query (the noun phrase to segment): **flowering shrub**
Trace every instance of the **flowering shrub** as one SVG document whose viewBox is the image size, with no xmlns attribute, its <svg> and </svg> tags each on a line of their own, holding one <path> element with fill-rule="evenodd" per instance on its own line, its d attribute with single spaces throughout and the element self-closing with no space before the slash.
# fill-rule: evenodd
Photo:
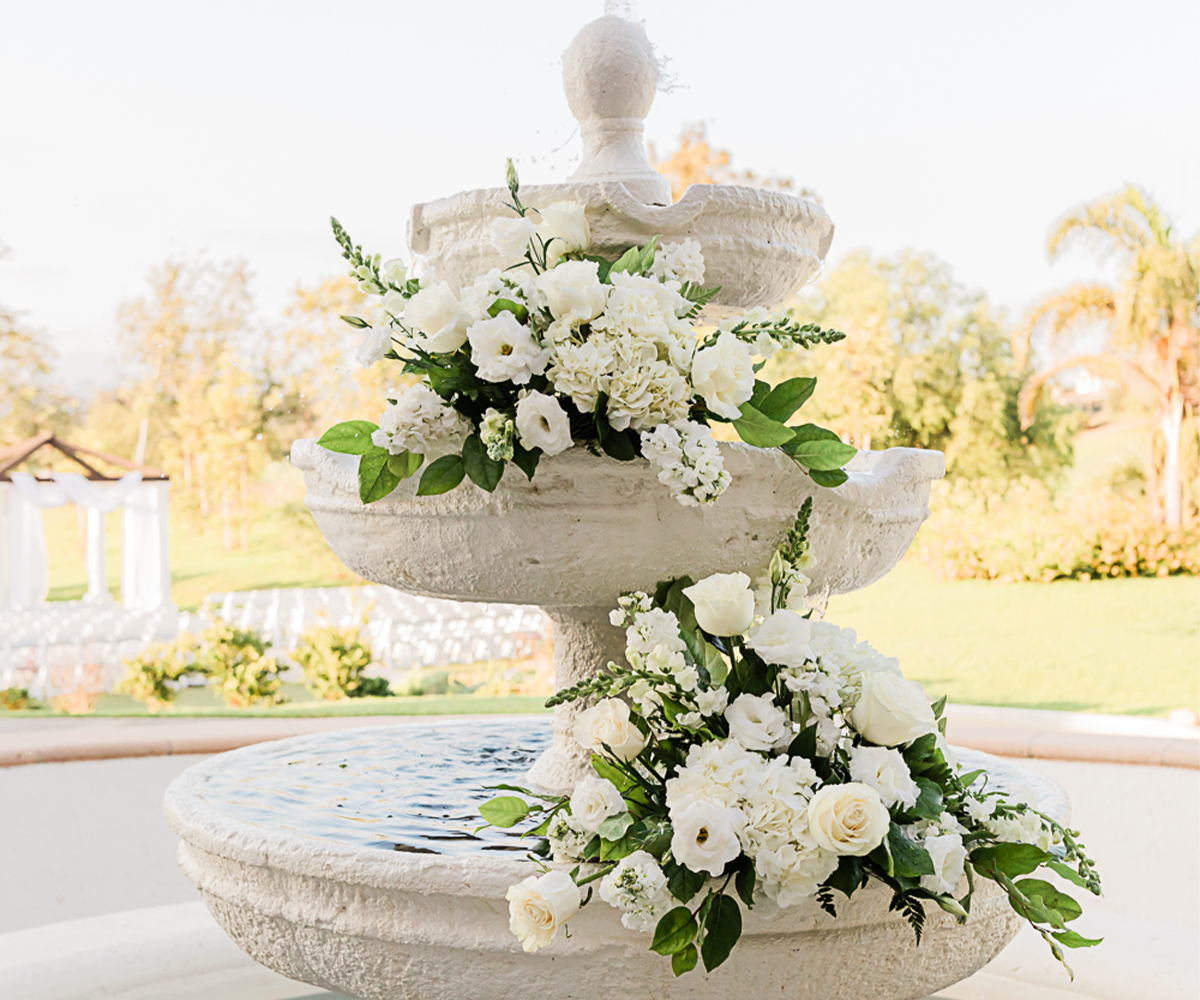
<svg viewBox="0 0 1200 1000">
<path fill-rule="evenodd" d="M 371 650 L 362 643 L 358 629 L 326 626 L 308 630 L 301 635 L 296 649 L 292 651 L 292 658 L 303 668 L 307 686 L 319 697 L 329 700 L 374 696 L 385 696 L 391 693 L 386 678 L 364 677 L 363 673 L 372 661 Z"/>
<path fill-rule="evenodd" d="M 982 770 L 963 773 L 944 738 L 943 699 L 931 707 L 920 684 L 904 679 L 896 662 L 846 630 L 806 614 L 809 500 L 795 527 L 758 579 L 739 572 L 663 582 L 653 594 L 624 594 L 611 620 L 626 627 L 628 667 L 609 663 L 607 672 L 556 694 L 547 705 L 599 696 L 601 700 L 577 715 L 573 738 L 591 753 L 592 769 L 567 796 L 542 795 L 512 785 L 479 808 L 486 822 L 506 828 L 528 821 L 544 871 L 509 888 L 510 927 L 529 953 L 546 946 L 586 900 L 580 889 L 599 880 L 599 898 L 619 910 L 625 927 L 652 934 L 650 949 L 669 957 L 676 976 L 703 964 L 709 972 L 724 962 L 741 935 L 742 906 L 790 906 L 810 898 L 836 917 L 836 892 L 849 898 L 872 878 L 892 890 L 891 908 L 907 916 L 919 943 L 928 900 L 965 922 L 978 876 L 1004 887 L 1012 907 L 1038 930 L 1061 961 L 1062 949 L 1095 945 L 1066 925 L 1082 912 L 1076 901 L 1043 879 L 1027 877 L 1043 867 L 1098 895 L 1100 882 L 1075 834 L 1041 811 L 1033 795 L 995 790 Z"/>
<path fill-rule="evenodd" d="M 321 436 L 321 446 L 359 457 L 359 494 L 364 503 L 378 500 L 422 469 L 417 495 L 446 493 L 467 478 L 483 489 L 494 492 L 510 462 L 532 479 L 541 456 L 555 456 L 578 444 L 622 462 L 644 455 L 681 505 L 714 502 L 730 481 L 709 424 L 730 423 L 744 442 L 761 447 L 780 447 L 820 485 L 837 486 L 846 480 L 842 468 L 856 451 L 817 425 L 785 426 L 813 392 L 816 379 L 796 377 L 773 387 L 755 377 L 760 365 L 785 346 L 804 347 L 841 340 L 845 335 L 758 308 L 729 319 L 702 339 L 691 323 L 720 289 L 703 287 L 705 264 L 695 240 L 630 248 L 616 262 L 587 253 L 591 238 L 583 204 L 561 201 L 539 210 L 522 205 L 516 173 L 509 164 L 508 182 L 514 216 L 493 220 L 492 245 L 511 266 L 490 271 L 457 294 L 431 272 L 411 279 L 404 261 L 364 255 L 334 219 L 334 233 L 363 293 L 380 297 L 376 326 L 361 317 L 342 317 L 364 332 L 360 363 L 403 360 L 403 371 L 422 380 L 402 390 L 375 424 L 359 420 L 338 424 Z"/>
<path fill-rule="evenodd" d="M 1150 576 L 1200 573 L 1200 534 L 1194 524 L 1174 531 L 1152 521 L 1143 504 L 1124 496 L 1095 492 L 1072 496 L 1056 507 L 1042 482 L 1022 478 L 996 490 L 990 481 L 937 483 L 931 503 L 933 514 L 918 536 L 912 554 L 942 579 L 992 579 L 1012 582 Z"/>
<path fill-rule="evenodd" d="M 156 712 L 174 700 L 183 686 L 182 681 L 190 675 L 199 676 L 204 672 L 196 663 L 197 639 L 193 634 L 186 632 L 169 641 L 150 644 L 141 651 L 137 657 L 124 661 L 125 671 L 115 687 L 116 693 L 124 693 L 144 702 L 152 712 Z"/>
</svg>

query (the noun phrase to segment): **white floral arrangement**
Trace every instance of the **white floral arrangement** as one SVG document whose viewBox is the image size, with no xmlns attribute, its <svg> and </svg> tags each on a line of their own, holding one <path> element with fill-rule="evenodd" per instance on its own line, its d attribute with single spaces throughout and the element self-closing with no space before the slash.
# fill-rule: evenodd
<svg viewBox="0 0 1200 1000">
<path fill-rule="evenodd" d="M 623 926 L 650 935 L 649 949 L 669 957 L 675 974 L 721 966 L 741 936 L 743 908 L 771 911 L 811 899 L 836 917 L 835 891 L 848 898 L 873 879 L 892 890 L 891 909 L 904 914 L 920 942 L 927 900 L 966 922 L 978 877 L 1001 884 L 1014 910 L 1032 924 L 1061 962 L 1064 949 L 1096 945 L 1067 926 L 1083 910 L 1066 892 L 1034 874 L 1042 867 L 1098 896 L 1101 881 L 1076 834 L 1039 809 L 1034 795 L 990 789 L 983 769 L 964 773 L 944 737 L 943 699 L 931 706 L 920 684 L 904 678 L 897 663 L 848 630 L 819 619 L 807 602 L 809 500 L 767 569 L 754 579 L 741 571 L 661 583 L 654 594 L 624 594 L 611 620 L 627 629 L 627 663 L 555 695 L 547 704 L 601 697 L 578 715 L 573 737 L 591 753 L 592 770 L 568 796 L 545 795 L 510 785 L 479 809 L 488 824 L 508 828 L 527 822 L 536 841 L 531 855 L 544 871 L 509 888 L 510 927 L 528 953 L 548 946 L 599 884 L 599 899 L 620 911 Z"/>
<path fill-rule="evenodd" d="M 341 317 L 364 333 L 358 359 L 364 365 L 396 360 L 420 380 L 401 391 L 375 424 L 358 419 L 334 426 L 318 442 L 330 450 L 359 456 L 359 494 L 364 503 L 380 499 L 423 468 L 417 495 L 444 494 L 467 479 L 491 493 L 511 461 L 531 480 L 541 456 L 553 457 L 577 445 L 624 462 L 645 456 L 680 503 L 687 507 L 714 502 L 731 481 L 710 425 L 728 422 L 746 444 L 781 448 L 821 486 L 838 486 L 847 479 L 843 467 L 856 450 L 815 424 L 787 425 L 815 389 L 815 378 L 793 378 L 773 387 L 755 377 L 758 370 L 779 349 L 840 341 L 845 335 L 757 307 L 703 334 L 693 323 L 720 288 L 704 288 L 704 258 L 696 240 L 629 248 L 616 262 L 589 253 L 590 234 L 583 204 L 561 201 L 539 210 L 522 205 L 517 176 L 510 160 L 507 178 L 514 215 L 493 220 L 492 245 L 511 266 L 487 272 L 458 293 L 431 271 L 411 278 L 404 260 L 365 255 L 334 218 L 333 230 L 362 293 L 378 297 L 376 324 L 356 315 Z"/>
</svg>

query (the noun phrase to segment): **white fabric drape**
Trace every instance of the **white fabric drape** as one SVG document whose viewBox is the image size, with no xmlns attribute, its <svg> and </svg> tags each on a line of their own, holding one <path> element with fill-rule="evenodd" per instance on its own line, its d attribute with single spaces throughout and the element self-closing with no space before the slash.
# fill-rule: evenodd
<svg viewBox="0 0 1200 1000">
<path fill-rule="evenodd" d="M 168 481 L 151 481 L 140 484 L 126 501 L 123 511 L 122 576 L 122 603 L 127 609 L 149 612 L 172 606 L 169 548 Z"/>
<path fill-rule="evenodd" d="M 107 585 L 105 514 L 120 507 L 142 480 L 142 472 L 134 471 L 127 474 L 111 487 L 99 487 L 78 473 L 52 473 L 55 483 L 72 502 L 87 511 L 87 534 L 86 557 L 88 587 L 83 599 L 87 603 L 107 604 L 113 601 Z"/>
</svg>

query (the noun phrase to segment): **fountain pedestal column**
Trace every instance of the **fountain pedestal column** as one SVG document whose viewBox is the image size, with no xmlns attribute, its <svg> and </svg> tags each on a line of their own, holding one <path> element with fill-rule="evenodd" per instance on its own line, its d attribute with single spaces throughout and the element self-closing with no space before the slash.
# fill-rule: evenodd
<svg viewBox="0 0 1200 1000">
<path fill-rule="evenodd" d="M 554 638 L 555 688 L 561 690 L 594 676 L 610 662 L 624 663 L 625 631 L 612 625 L 608 619 L 613 605 L 605 606 L 552 606 L 542 608 L 553 622 Z M 560 704 L 556 707 L 553 725 L 553 745 L 542 754 L 528 773 L 528 780 L 551 793 L 570 794 L 577 781 L 589 772 L 589 754 L 576 741 L 573 734 L 576 717 L 589 705 L 589 701 Z"/>
</svg>

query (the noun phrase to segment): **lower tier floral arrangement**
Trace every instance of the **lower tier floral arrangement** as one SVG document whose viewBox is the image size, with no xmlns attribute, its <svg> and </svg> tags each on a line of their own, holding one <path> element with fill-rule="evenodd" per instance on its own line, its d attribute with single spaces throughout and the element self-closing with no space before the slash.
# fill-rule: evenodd
<svg viewBox="0 0 1200 1000">
<path fill-rule="evenodd" d="M 591 753 L 592 770 L 568 796 L 546 795 L 508 784 L 479 810 L 487 823 L 505 829 L 527 824 L 541 873 L 509 888 L 510 926 L 528 953 L 546 946 L 593 895 L 619 910 L 625 927 L 649 934 L 649 949 L 669 958 L 675 974 L 721 966 L 742 935 L 742 909 L 790 907 L 810 898 L 835 917 L 838 895 L 848 898 L 873 879 L 892 890 L 891 908 L 909 919 L 919 944 L 929 900 L 965 923 L 978 878 L 991 879 L 1005 889 L 1012 908 L 1041 934 L 1063 965 L 1063 949 L 1098 945 L 1067 926 L 1083 911 L 1074 898 L 1037 874 L 1042 868 L 1098 896 L 1101 881 L 1076 834 L 1039 809 L 1034 796 L 990 788 L 986 770 L 963 771 L 945 740 L 944 699 L 930 706 L 920 684 L 904 679 L 898 664 L 847 630 L 820 620 L 807 604 L 809 501 L 758 580 L 739 572 L 663 582 L 654 593 L 625 594 L 611 620 L 627 629 L 627 665 L 609 664 L 607 672 L 556 694 L 547 705 L 600 697 L 577 717 L 573 737 Z"/>
</svg>

